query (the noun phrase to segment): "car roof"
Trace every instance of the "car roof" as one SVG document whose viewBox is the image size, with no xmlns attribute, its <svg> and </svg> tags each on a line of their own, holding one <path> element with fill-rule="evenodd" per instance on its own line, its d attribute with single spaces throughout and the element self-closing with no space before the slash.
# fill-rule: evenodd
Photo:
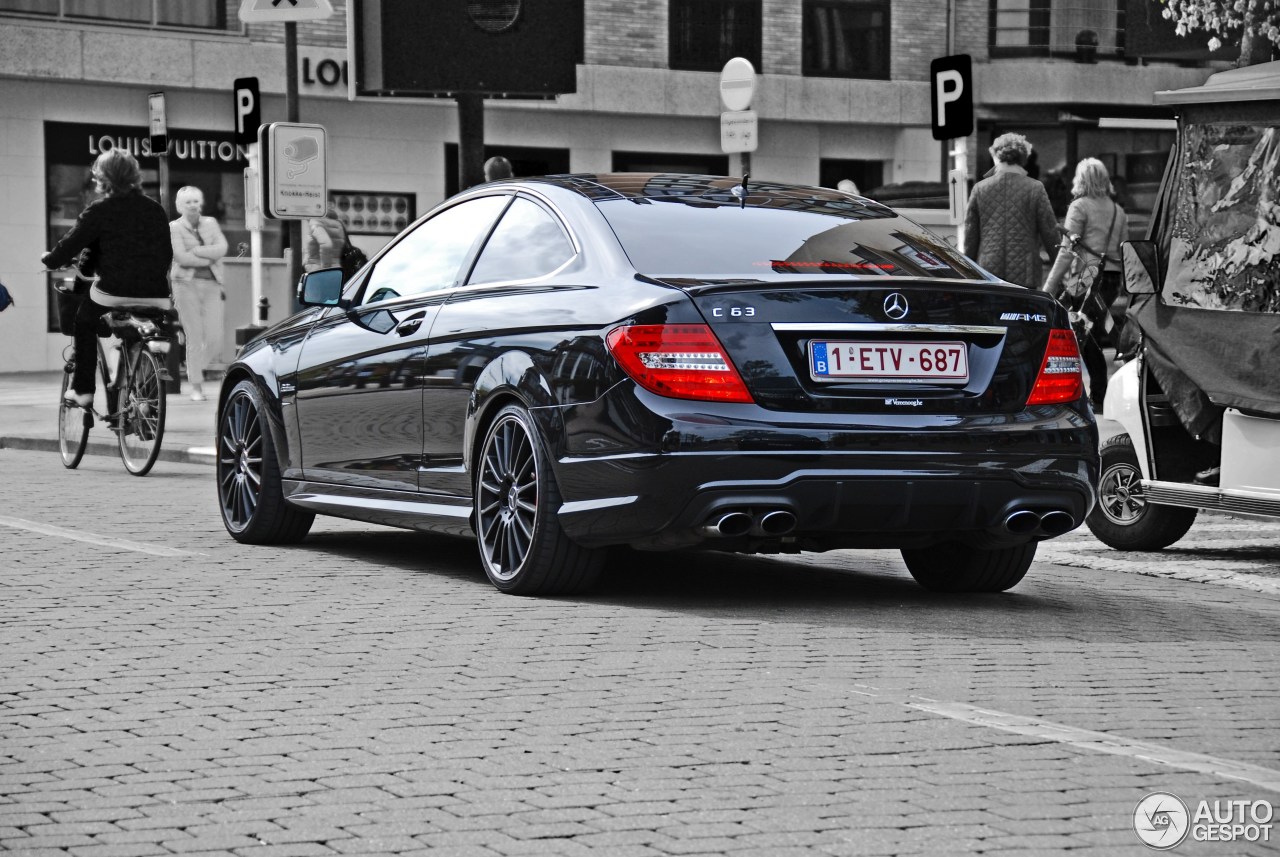
<svg viewBox="0 0 1280 857">
<path fill-rule="evenodd" d="M 516 183 L 534 183 L 551 184 L 574 192 L 597 203 L 615 200 L 641 201 L 646 200 L 685 201 L 693 204 L 720 205 L 742 205 L 744 196 L 748 206 L 808 210 L 829 208 L 847 212 L 853 207 L 861 208 L 867 216 L 894 216 L 890 208 L 874 201 L 833 189 L 747 179 L 745 194 L 742 177 L 673 173 L 600 173 L 551 175 L 516 180 Z"/>
</svg>

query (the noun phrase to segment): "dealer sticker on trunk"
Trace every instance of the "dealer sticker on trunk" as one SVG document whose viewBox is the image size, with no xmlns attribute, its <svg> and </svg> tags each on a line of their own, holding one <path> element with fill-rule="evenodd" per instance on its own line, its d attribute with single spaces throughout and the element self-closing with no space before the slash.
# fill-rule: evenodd
<svg viewBox="0 0 1280 857">
<path fill-rule="evenodd" d="M 864 342 L 836 341 L 811 341 L 809 351 L 812 378 L 819 381 L 844 381 L 849 380 L 882 383 L 908 382 L 913 381 L 952 384 L 964 384 L 969 378 L 966 344 L 958 341 L 886 341 Z"/>
</svg>

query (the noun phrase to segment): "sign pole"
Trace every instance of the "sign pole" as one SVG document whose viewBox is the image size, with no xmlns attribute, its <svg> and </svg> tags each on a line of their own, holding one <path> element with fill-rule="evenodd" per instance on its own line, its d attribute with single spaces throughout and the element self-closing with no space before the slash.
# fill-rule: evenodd
<svg viewBox="0 0 1280 857">
<path fill-rule="evenodd" d="M 267 302 L 263 294 L 262 277 L 262 217 L 259 182 L 258 183 L 260 154 L 258 143 L 250 143 L 248 147 L 248 167 L 245 171 L 244 179 L 245 185 L 246 223 L 250 232 L 251 266 L 251 325 L 253 324 L 252 311 L 257 313 L 256 325 L 265 326 L 267 319 Z"/>
</svg>

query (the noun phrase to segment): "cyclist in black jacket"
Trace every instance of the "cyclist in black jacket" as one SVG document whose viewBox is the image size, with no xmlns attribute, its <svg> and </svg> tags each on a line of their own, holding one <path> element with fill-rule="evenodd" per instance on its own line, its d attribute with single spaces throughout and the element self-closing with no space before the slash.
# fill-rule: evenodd
<svg viewBox="0 0 1280 857">
<path fill-rule="evenodd" d="M 82 250 L 89 251 L 81 273 L 99 276 L 77 313 L 74 328 L 74 375 L 65 397 L 86 408 L 92 405 L 97 357 L 96 341 L 98 320 L 107 309 L 122 306 L 145 306 L 168 309 L 172 306 L 168 276 L 172 255 L 168 217 L 161 204 L 141 193 L 141 172 L 135 158 L 125 150 L 113 149 L 98 156 L 92 170 L 98 192 L 105 195 L 86 207 L 68 233 L 41 260 L 47 269 L 67 267 Z"/>
</svg>

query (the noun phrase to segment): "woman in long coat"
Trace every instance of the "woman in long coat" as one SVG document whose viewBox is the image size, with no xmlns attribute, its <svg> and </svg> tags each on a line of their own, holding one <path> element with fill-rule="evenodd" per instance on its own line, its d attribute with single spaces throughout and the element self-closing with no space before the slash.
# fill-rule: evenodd
<svg viewBox="0 0 1280 857">
<path fill-rule="evenodd" d="M 1057 222 L 1042 182 L 1028 176 L 1025 168 L 1032 146 L 1021 134 L 1007 133 L 997 138 L 989 151 L 996 165 L 992 174 L 976 184 L 970 196 L 965 218 L 964 252 L 987 270 L 1004 280 L 1037 290 L 1043 281 L 1041 250 L 1051 259 L 1056 251 L 1059 234 Z"/>
</svg>

